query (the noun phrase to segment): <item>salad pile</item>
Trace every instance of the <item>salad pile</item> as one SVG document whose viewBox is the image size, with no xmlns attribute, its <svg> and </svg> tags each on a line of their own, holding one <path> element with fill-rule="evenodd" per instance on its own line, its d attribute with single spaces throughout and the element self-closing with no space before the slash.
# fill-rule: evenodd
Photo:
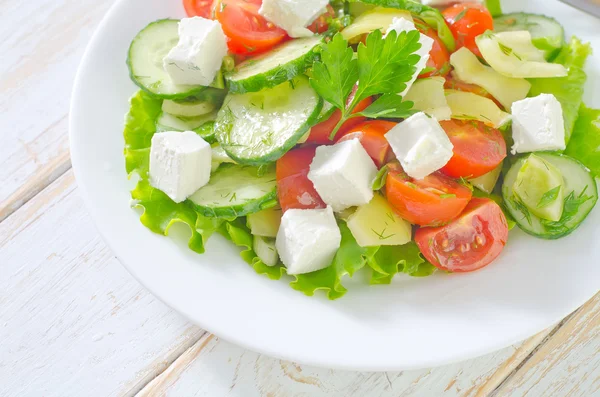
<svg viewBox="0 0 600 397">
<path fill-rule="evenodd" d="M 209 237 L 218 232 L 242 249 L 241 256 L 259 273 L 274 279 L 292 276 L 291 287 L 308 295 L 324 289 L 331 300 L 346 294 L 343 278 L 368 270 L 371 284 L 389 284 L 397 274 L 426 277 L 438 270 L 451 273 L 472 272 L 491 264 L 501 254 L 515 225 L 537 238 L 558 239 L 570 234 L 584 221 L 599 199 L 595 176 L 600 176 L 600 111 L 586 107 L 582 100 L 586 77 L 584 66 L 592 48 L 575 37 L 566 40 L 562 25 L 551 17 L 525 13 L 503 14 L 498 1 L 470 2 L 391 0 L 183 0 L 189 18 L 159 20 L 148 25 L 132 41 L 127 62 L 132 79 L 142 89 L 132 97 L 124 134 L 127 173 L 140 175 L 132 194 L 133 206 L 143 208 L 142 223 L 156 233 L 167 234 L 173 223 L 186 223 L 191 231 L 189 248 L 203 254 Z"/>
</svg>

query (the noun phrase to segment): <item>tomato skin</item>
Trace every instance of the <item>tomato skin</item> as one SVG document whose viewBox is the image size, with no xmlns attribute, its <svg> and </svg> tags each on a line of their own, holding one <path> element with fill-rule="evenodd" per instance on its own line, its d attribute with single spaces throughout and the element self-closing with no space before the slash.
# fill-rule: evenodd
<svg viewBox="0 0 600 397">
<path fill-rule="evenodd" d="M 326 208 L 326 204 L 322 200 L 314 187 L 313 183 L 308 179 L 308 173 L 316 151 L 316 146 L 304 146 L 290 151 L 277 161 L 276 166 L 276 175 L 278 192 L 278 196 L 281 207 L 284 212 L 290 209 L 305 209 Z"/>
<path fill-rule="evenodd" d="M 399 215 L 410 223 L 422 226 L 438 226 L 446 224 L 459 216 L 472 198 L 472 192 L 469 188 L 450 178 L 438 172 L 430 175 L 421 180 L 412 179 L 405 173 L 398 162 L 388 163 L 389 171 L 386 182 L 386 197 Z"/>
<path fill-rule="evenodd" d="M 463 47 L 465 47 L 472 51 L 475 55 L 481 57 L 481 53 L 478 48 L 476 43 L 475 38 L 488 30 L 493 30 L 494 26 L 493 17 L 486 7 L 478 3 L 463 3 L 461 4 L 456 4 L 443 11 L 443 15 L 451 30 L 456 41 L 457 46 L 457 50 Z"/>
<path fill-rule="evenodd" d="M 327 5 L 327 9 L 325 13 L 318 17 L 311 25 L 306 27 L 314 33 L 318 34 L 325 33 L 329 28 L 328 20 L 331 18 L 335 18 L 336 14 L 334 9 L 331 5 Z"/>
<path fill-rule="evenodd" d="M 261 16 L 258 12 L 262 4 L 262 0 L 220 0 L 215 12 L 216 19 L 221 23 L 224 33 L 229 39 L 228 45 L 230 53 L 245 55 L 250 54 L 255 55 L 270 50 L 278 44 L 284 41 L 288 37 L 286 32 Z"/>
<path fill-rule="evenodd" d="M 213 13 L 215 0 L 183 0 L 184 7 L 186 12 L 189 17 L 199 16 L 208 19 L 213 19 Z"/>
<path fill-rule="evenodd" d="M 499 130 L 490 127 L 481 122 L 475 121 L 448 120 L 439 122 L 454 146 L 453 151 L 453 157 L 440 171 L 447 175 L 456 178 L 477 178 L 493 170 L 500 165 L 507 156 L 507 150 L 506 143 L 502 134 Z"/>
<path fill-rule="evenodd" d="M 416 231 L 415 240 L 425 258 L 439 269 L 452 272 L 471 272 L 487 266 L 495 260 L 503 250 L 508 240 L 508 227 L 506 219 L 499 205 L 490 199 L 484 198 L 473 198 L 469 203 L 460 217 L 449 224 L 438 228 L 421 228 Z"/>
<path fill-rule="evenodd" d="M 450 55 L 444 44 L 437 34 L 437 32 L 423 22 L 417 21 L 415 25 L 420 32 L 434 40 L 433 46 L 430 52 L 430 57 L 425 68 L 433 70 L 420 74 L 418 78 L 425 78 L 435 76 L 440 76 L 444 77 L 449 74 L 451 69 L 450 60 Z"/>
<path fill-rule="evenodd" d="M 312 127 L 307 143 L 311 143 L 323 145 L 333 144 L 334 140 L 330 140 L 330 136 L 334 129 L 341 119 L 341 111 L 337 108 L 330 118 Z M 353 128 L 367 119 L 363 117 L 356 117 L 346 121 L 339 130 L 336 136 L 343 135 L 345 131 Z M 357 113 L 362 111 L 373 103 L 373 99 L 369 97 L 358 103 L 352 113 Z M 355 89 L 348 99 L 348 103 L 351 103 L 354 98 L 356 87 Z"/>
<path fill-rule="evenodd" d="M 344 132 L 344 134 L 337 142 L 347 141 L 354 139 L 358 139 L 379 169 L 386 164 L 390 153 L 390 146 L 384 135 L 398 124 L 397 123 L 380 120 L 373 120 L 361 123 Z"/>
</svg>

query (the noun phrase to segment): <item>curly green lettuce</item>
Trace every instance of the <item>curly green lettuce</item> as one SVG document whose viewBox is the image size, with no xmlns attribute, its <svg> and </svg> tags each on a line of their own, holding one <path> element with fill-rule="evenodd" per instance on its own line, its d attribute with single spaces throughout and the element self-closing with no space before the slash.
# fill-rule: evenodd
<svg viewBox="0 0 600 397">
<path fill-rule="evenodd" d="M 390 284 L 397 274 L 406 274 L 415 277 L 424 277 L 429 276 L 435 272 L 436 268 L 423 258 L 418 247 L 413 241 L 403 246 L 383 246 L 379 248 L 375 254 L 369 259 L 368 264 L 372 271 L 370 283 L 375 285 L 380 284 Z"/>
<path fill-rule="evenodd" d="M 532 86 L 529 96 L 534 97 L 543 93 L 552 94 L 558 99 L 562 106 L 564 115 L 566 139 L 567 143 L 569 142 L 583 99 L 584 88 L 587 78 L 584 68 L 587 59 L 592 51 L 591 46 L 587 43 L 583 43 L 577 37 L 573 37 L 568 45 L 563 48 L 554 62 L 564 65 L 569 71 L 566 77 L 557 78 L 529 79 Z"/>
</svg>

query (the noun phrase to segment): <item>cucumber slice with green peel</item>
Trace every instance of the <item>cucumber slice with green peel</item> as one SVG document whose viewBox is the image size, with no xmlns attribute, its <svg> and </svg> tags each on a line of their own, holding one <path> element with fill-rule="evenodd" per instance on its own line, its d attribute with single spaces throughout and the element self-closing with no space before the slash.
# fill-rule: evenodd
<svg viewBox="0 0 600 397">
<path fill-rule="evenodd" d="M 498 32 L 519 31 L 526 30 L 531 33 L 534 45 L 540 49 L 546 51 L 546 59 L 551 59 L 563 46 L 565 42 L 565 34 L 563 26 L 553 18 L 541 15 L 525 13 L 510 13 L 494 18 L 494 30 Z"/>
<path fill-rule="evenodd" d="M 272 208 L 263 211 L 248 215 L 247 219 L 247 223 L 253 235 L 258 236 L 272 238 L 276 238 L 277 234 L 279 230 L 283 213 L 280 208 Z"/>
<path fill-rule="evenodd" d="M 174 116 L 187 117 L 193 117 L 202 116 L 210 113 L 214 111 L 216 107 L 213 103 L 204 101 L 188 101 L 178 102 L 170 100 L 164 100 L 162 107 L 163 112 L 170 114 Z"/>
<path fill-rule="evenodd" d="M 261 165 L 275 161 L 296 145 L 301 138 L 306 134 L 317 119 L 323 106 L 323 101 L 310 85 L 308 79 L 304 76 L 299 76 L 294 79 L 273 88 L 266 89 L 256 93 L 236 94 L 231 94 L 226 97 L 225 102 L 218 115 L 215 127 L 217 139 L 230 157 L 240 164 Z"/>
<path fill-rule="evenodd" d="M 598 200 L 598 193 L 596 181 L 588 169 L 578 161 L 570 157 L 557 153 L 541 152 L 534 155 L 551 164 L 560 171 L 564 181 L 562 189 L 564 198 L 564 209 L 560 220 L 556 222 L 543 219 L 535 215 L 514 192 L 514 186 L 518 178 L 519 172 L 527 160 L 529 156 L 519 158 L 512 166 L 505 176 L 503 187 L 503 196 L 506 207 L 517 222 L 520 228 L 529 234 L 545 239 L 559 239 L 572 233 L 584 221 L 595 206 Z"/>
<path fill-rule="evenodd" d="M 210 182 L 191 196 L 187 201 L 199 212 L 206 217 L 218 217 L 232 219 L 261 211 L 277 205 L 277 200 L 275 168 L 271 167 L 265 172 L 258 167 L 224 164 L 211 175 Z"/>
<path fill-rule="evenodd" d="M 138 33 L 131 43 L 128 54 L 127 63 L 132 81 L 143 90 L 163 99 L 180 99 L 199 94 L 207 88 L 203 86 L 177 85 L 172 82 L 170 76 L 163 70 L 163 59 L 179 41 L 178 26 L 179 20 L 169 19 L 163 19 L 151 23 Z M 216 88 L 223 88 L 223 76 L 219 74 L 213 83 Z"/>
<path fill-rule="evenodd" d="M 256 254 L 261 261 L 266 265 L 270 267 L 275 266 L 279 264 L 279 256 L 278 252 L 276 248 L 275 239 L 258 236 L 255 235 L 253 238 L 253 249 Z"/>
<path fill-rule="evenodd" d="M 307 69 L 311 67 L 318 54 L 315 49 L 322 41 L 322 36 L 315 36 L 311 37 L 292 40 L 263 55 L 247 60 L 238 65 L 232 73 L 227 74 L 226 79 L 230 92 L 237 93 L 257 92 L 266 88 L 271 88 L 290 80 L 299 75 L 303 74 Z"/>
<path fill-rule="evenodd" d="M 156 124 L 156 132 L 175 131 L 194 131 L 209 143 L 213 143 L 216 141 L 214 127 L 217 113 L 213 112 L 207 115 L 195 117 L 186 117 L 176 116 L 163 112 L 158 118 Z"/>
<path fill-rule="evenodd" d="M 517 174 L 517 178 L 513 186 L 513 191 L 521 201 L 532 213 L 541 218 L 556 222 L 561 219 L 564 207 L 564 192 L 563 188 L 564 182 L 563 178 L 560 172 L 553 164 L 532 153 L 526 160 Z"/>
</svg>

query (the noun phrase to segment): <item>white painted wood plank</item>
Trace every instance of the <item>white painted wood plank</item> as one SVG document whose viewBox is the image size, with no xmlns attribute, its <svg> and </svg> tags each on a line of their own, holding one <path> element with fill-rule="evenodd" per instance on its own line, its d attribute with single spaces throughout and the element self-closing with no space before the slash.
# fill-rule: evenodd
<svg viewBox="0 0 600 397">
<path fill-rule="evenodd" d="M 600 396 L 600 293 L 581 309 L 554 334 L 552 338 L 542 345 L 539 349 L 497 392 L 495 396 Z"/>
<path fill-rule="evenodd" d="M 360 373 L 345 371 L 338 371 L 298 365 L 288 362 L 274 359 L 244 350 L 207 334 L 158 377 L 139 393 L 137 397 L 166 396 L 241 396 L 245 397 L 264 396 L 309 396 L 313 397 L 328 396 L 360 397 L 395 396 L 487 396 L 504 380 L 546 335 L 548 331 L 538 335 L 523 343 L 483 357 L 463 363 L 427 370 L 390 373 Z"/>
<path fill-rule="evenodd" d="M 77 194 L 72 172 L 68 172 L 45 190 L 0 224 L 0 396 L 15 396 L 114 396 L 131 395 L 139 390 L 199 339 L 203 332 L 151 296 L 119 263 L 99 237 Z"/>
<path fill-rule="evenodd" d="M 89 38 L 113 0 L 37 0 L 28 2 L 14 1 L 0 1 L 0 52 L 2 56 L 0 66 L 0 166 L 0 221 L 11 213 L 63 173 L 70 167 L 68 152 L 68 111 L 73 80 L 79 62 Z"/>
</svg>

